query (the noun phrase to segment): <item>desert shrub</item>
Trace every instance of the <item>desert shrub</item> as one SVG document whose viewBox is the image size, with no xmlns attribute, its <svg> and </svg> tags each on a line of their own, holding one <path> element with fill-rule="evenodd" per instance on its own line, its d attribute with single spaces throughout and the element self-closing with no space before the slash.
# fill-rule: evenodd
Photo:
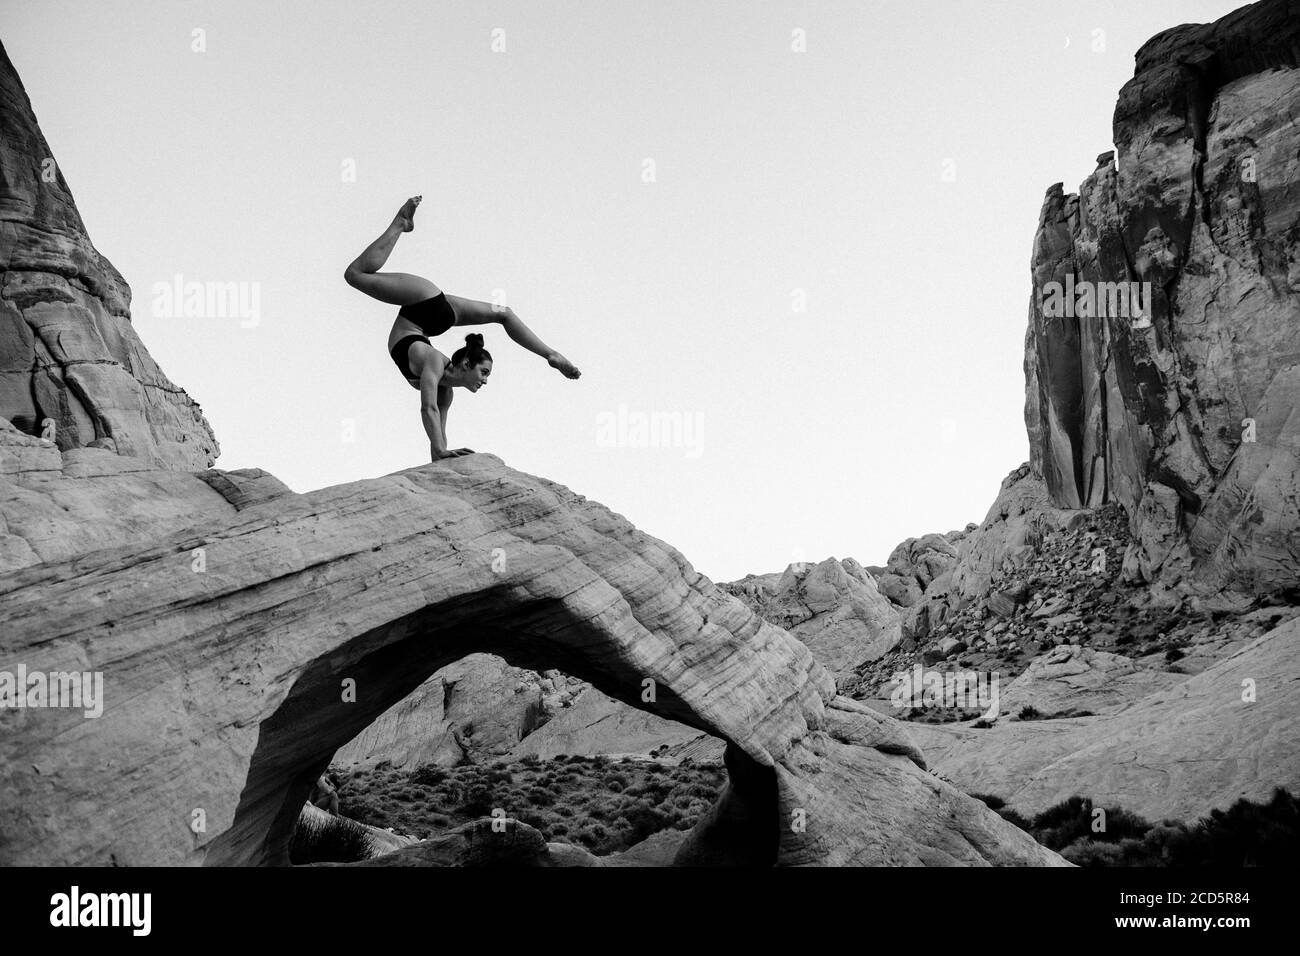
<svg viewBox="0 0 1300 956">
<path fill-rule="evenodd" d="M 437 786 L 447 779 L 448 775 L 446 770 L 434 764 L 426 764 L 417 768 L 411 776 L 411 782 L 418 785 L 432 788 Z"/>
<path fill-rule="evenodd" d="M 342 817 L 331 816 L 329 822 L 317 828 L 297 826 L 290 840 L 289 853 L 290 862 L 295 865 L 322 862 L 352 862 L 366 859 L 368 855 L 368 836 L 365 830 L 352 821 Z"/>
<path fill-rule="evenodd" d="M 465 796 L 457 808 L 457 813 L 474 817 L 485 816 L 491 813 L 494 805 L 491 790 L 484 786 L 476 786 L 467 791 Z"/>
<path fill-rule="evenodd" d="M 1188 829 L 1188 838 L 1184 841 L 1171 840 L 1167 846 L 1171 865 L 1190 866 L 1289 866 L 1300 850 L 1300 800 L 1282 788 L 1276 788 L 1269 802 L 1258 804 L 1241 798 L 1226 810 L 1216 809 Z"/>
<path fill-rule="evenodd" d="M 1142 841 L 1130 838 L 1119 842 L 1110 842 L 1081 839 L 1062 849 L 1061 854 L 1066 860 L 1079 866 L 1094 867 L 1123 866 L 1142 847 Z"/>
<path fill-rule="evenodd" d="M 535 827 L 548 838 L 559 836 L 600 856 L 622 850 L 662 829 L 689 830 L 707 812 L 728 780 L 724 767 L 683 763 L 674 767 L 569 754 L 546 761 L 538 758 L 441 768 L 429 763 L 412 771 L 379 770 L 340 776 L 340 806 L 361 805 L 365 810 L 348 815 L 375 826 L 392 828 L 425 838 L 485 816 L 495 807 L 505 808 L 510 816 Z"/>
<path fill-rule="evenodd" d="M 1204 867 L 1288 866 L 1300 852 L 1300 800 L 1278 787 L 1266 804 L 1239 799 L 1226 810 L 1216 809 L 1190 825 L 1168 820 L 1153 826 L 1140 817 L 1120 808 L 1108 808 L 1105 833 L 1091 833 L 1091 804 L 1078 795 L 1039 814 L 1031 824 L 1020 824 L 1042 843 L 1061 852 L 1065 858 L 1081 866 L 1145 866 Z M 997 812 L 1009 819 L 1009 811 L 1004 809 Z"/>
<path fill-rule="evenodd" d="M 1152 825 L 1144 819 L 1120 808 L 1105 808 L 1105 831 L 1093 832 L 1095 806 L 1083 797 L 1076 795 L 1042 812 L 1033 820 L 1030 828 L 1038 841 L 1058 852 L 1078 840 L 1115 843 L 1127 838 L 1142 838 Z"/>
<path fill-rule="evenodd" d="M 534 805 L 542 807 L 549 807 L 554 805 L 558 799 L 556 793 L 548 789 L 540 787 L 534 787 L 528 791 L 528 796 L 530 800 Z"/>
<path fill-rule="evenodd" d="M 1020 709 L 1018 716 L 1020 720 L 1032 720 L 1037 719 L 1041 716 L 1039 711 L 1031 705 L 1025 705 Z"/>
<path fill-rule="evenodd" d="M 515 818 L 521 822 L 533 827 L 541 832 L 545 835 L 550 828 L 550 820 L 548 816 L 531 809 L 525 809 L 514 815 Z"/>
</svg>

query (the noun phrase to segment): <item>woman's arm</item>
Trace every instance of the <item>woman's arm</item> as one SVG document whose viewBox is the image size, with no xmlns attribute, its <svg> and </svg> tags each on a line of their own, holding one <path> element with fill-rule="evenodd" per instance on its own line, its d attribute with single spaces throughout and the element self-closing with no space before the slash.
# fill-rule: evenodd
<svg viewBox="0 0 1300 956">
<path fill-rule="evenodd" d="M 437 403 L 442 428 L 445 439 L 446 433 L 446 426 L 447 414 L 454 395 L 453 389 L 449 387 L 440 385 L 438 388 L 437 399 Z"/>
<path fill-rule="evenodd" d="M 423 424 L 430 441 L 431 460 L 436 461 L 447 456 L 446 440 L 437 404 L 437 394 L 439 389 L 442 369 L 436 359 L 431 359 L 426 365 L 420 380 L 421 410 Z"/>
<path fill-rule="evenodd" d="M 445 435 L 445 406 L 441 399 L 442 386 L 441 379 L 447 360 L 439 354 L 435 354 L 425 364 L 420 381 L 420 386 L 423 424 L 430 440 L 431 461 L 435 462 L 444 458 L 460 456 L 473 453 L 471 449 L 464 448 L 448 450 Z"/>
</svg>

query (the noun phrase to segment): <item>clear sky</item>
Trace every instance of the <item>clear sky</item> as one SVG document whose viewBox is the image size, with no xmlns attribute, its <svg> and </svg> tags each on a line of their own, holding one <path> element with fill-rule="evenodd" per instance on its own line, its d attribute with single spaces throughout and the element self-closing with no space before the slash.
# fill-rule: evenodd
<svg viewBox="0 0 1300 956">
<path fill-rule="evenodd" d="M 449 445 L 493 452 L 513 467 L 563 483 L 679 548 L 698 570 L 720 581 L 834 555 L 880 564 L 902 539 L 982 520 L 1005 474 L 1027 459 L 1022 368 L 1032 238 L 1045 189 L 1061 180 L 1073 192 L 1111 144 L 1111 114 L 1138 47 L 1162 28 L 1215 19 L 1242 4 L 1209 0 L 941 2 L 662 2 L 376 2 L 217 0 L 0 0 L 4 39 L 95 243 L 133 287 L 135 328 L 163 370 L 201 404 L 223 447 L 218 468 L 263 467 L 300 492 L 428 463 L 417 392 L 403 381 L 384 348 L 395 310 L 346 286 L 341 273 L 410 194 L 424 194 L 415 232 L 402 237 L 386 268 L 423 274 L 450 293 L 488 301 L 497 295 L 585 374 L 571 382 L 488 326 L 493 378 L 477 395 L 458 389 L 448 422 Z M 183 281 L 244 284 L 246 310 L 230 315 L 169 315 L 153 287 Z M 447 355 L 464 341 L 456 328 L 433 341 Z M 650 418 L 679 425 L 675 433 L 637 432 Z"/>
</svg>

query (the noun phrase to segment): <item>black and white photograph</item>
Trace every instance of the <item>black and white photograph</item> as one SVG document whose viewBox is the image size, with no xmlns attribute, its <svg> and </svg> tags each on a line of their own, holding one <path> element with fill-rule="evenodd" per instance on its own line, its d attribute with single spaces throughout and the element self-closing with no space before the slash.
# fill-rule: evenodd
<svg viewBox="0 0 1300 956">
<path fill-rule="evenodd" d="M 850 897 L 918 932 L 935 909 L 1019 905 L 1006 930 L 1061 932 L 1066 900 L 1078 934 L 1239 944 L 1264 928 L 1273 873 L 1300 856 L 1300 0 L 662 0 L 0 0 L 0 873 L 25 894 L 6 922 L 45 937 L 248 940 L 256 919 L 304 917 L 323 934 L 351 909 L 456 910 L 496 888 L 547 913 L 634 908 L 735 906 L 759 929 L 772 886 Z"/>
</svg>

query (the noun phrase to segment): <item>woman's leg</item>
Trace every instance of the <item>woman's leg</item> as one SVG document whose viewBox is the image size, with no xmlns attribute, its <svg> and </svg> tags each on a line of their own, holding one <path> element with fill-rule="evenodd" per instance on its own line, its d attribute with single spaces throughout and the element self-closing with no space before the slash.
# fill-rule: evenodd
<svg viewBox="0 0 1300 956">
<path fill-rule="evenodd" d="M 414 212 L 422 198 L 417 196 L 407 201 L 381 236 L 369 245 L 345 270 L 344 279 L 349 285 L 382 302 L 402 306 L 414 303 L 438 295 L 441 290 L 428 279 L 407 273 L 382 273 L 378 271 L 386 262 L 401 234 L 412 230 Z"/>
<path fill-rule="evenodd" d="M 509 307 L 496 308 L 489 303 L 448 294 L 446 298 L 456 313 L 456 326 L 483 324 L 500 324 L 512 340 L 526 349 L 542 357 L 569 378 L 578 378 L 581 372 L 562 355 L 541 341 Z"/>
</svg>

